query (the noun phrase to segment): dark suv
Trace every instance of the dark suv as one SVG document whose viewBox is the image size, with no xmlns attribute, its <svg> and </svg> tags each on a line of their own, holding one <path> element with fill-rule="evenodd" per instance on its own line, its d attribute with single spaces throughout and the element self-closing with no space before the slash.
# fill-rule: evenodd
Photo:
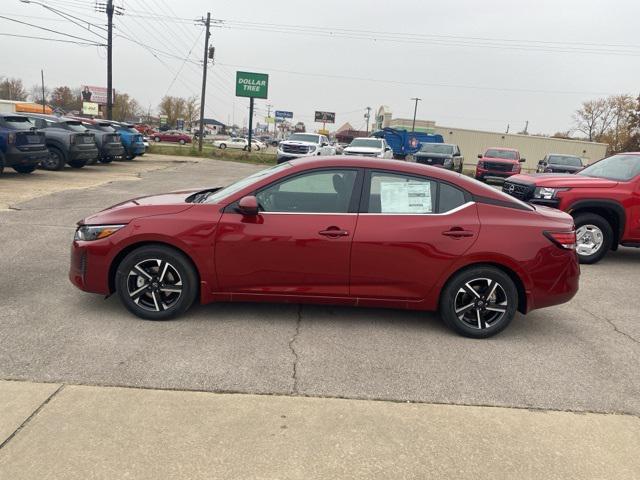
<svg viewBox="0 0 640 480">
<path fill-rule="evenodd" d="M 45 139 L 43 134 L 36 132 L 34 125 L 26 118 L 12 114 L 0 114 L 0 175 L 6 167 L 11 167 L 19 173 L 30 173 L 34 171 L 40 163 L 48 158 L 49 154 L 45 143 Z"/>
<path fill-rule="evenodd" d="M 548 154 L 543 159 L 538 162 L 537 173 L 576 173 L 583 168 L 582 160 L 579 156 L 560 154 Z"/>
<path fill-rule="evenodd" d="M 503 191 L 519 199 L 533 203 L 557 208 L 571 214 L 575 222 L 577 238 L 576 250 L 581 263 L 591 264 L 597 262 L 605 256 L 608 251 L 617 249 L 619 245 L 625 246 L 640 247 L 640 152 L 618 154 L 601 160 L 587 167 L 576 174 L 533 174 L 512 176 L 503 184 Z"/>
<path fill-rule="evenodd" d="M 462 173 L 463 169 L 464 158 L 461 153 L 458 145 L 441 143 L 422 143 L 420 150 L 414 154 L 415 162 L 427 165 L 439 167 Z"/>
<path fill-rule="evenodd" d="M 120 158 L 125 156 L 125 149 L 121 141 L 121 137 L 109 121 L 97 120 L 79 117 L 71 117 L 75 120 L 81 121 L 83 125 L 94 134 L 99 153 L 98 160 L 102 163 L 109 163 L 115 159 Z"/>
<path fill-rule="evenodd" d="M 31 114 L 21 114 L 30 120 L 40 132 L 44 133 L 47 147 L 50 154 L 48 158 L 41 163 L 41 167 L 50 170 L 61 170 L 67 163 L 73 168 L 82 168 L 87 164 L 97 160 L 99 152 L 94 137 L 80 121 L 68 118 L 49 115 Z"/>
</svg>

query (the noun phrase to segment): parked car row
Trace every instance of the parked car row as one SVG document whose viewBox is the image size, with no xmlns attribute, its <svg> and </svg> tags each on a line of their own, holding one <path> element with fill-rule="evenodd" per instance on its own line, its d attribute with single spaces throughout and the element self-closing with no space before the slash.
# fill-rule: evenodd
<svg viewBox="0 0 640 480">
<path fill-rule="evenodd" d="M 0 114 L 0 174 L 5 167 L 13 167 L 17 172 L 27 174 L 32 172 L 38 167 L 49 170 L 62 170 L 66 164 L 74 168 L 80 168 L 98 161 L 106 164 L 117 158 L 125 158 L 130 160 L 145 153 L 146 148 L 141 134 L 130 125 L 111 121 L 95 120 L 79 117 L 59 117 L 50 115 L 30 113 L 26 114 Z"/>
</svg>

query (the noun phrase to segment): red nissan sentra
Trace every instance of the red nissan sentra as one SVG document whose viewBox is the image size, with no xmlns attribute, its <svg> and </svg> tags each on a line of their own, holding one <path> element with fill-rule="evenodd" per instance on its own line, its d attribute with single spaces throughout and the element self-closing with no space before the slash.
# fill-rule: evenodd
<svg viewBox="0 0 640 480">
<path fill-rule="evenodd" d="M 293 160 L 254 174 L 224 188 L 169 193 L 129 200 L 79 221 L 72 248 L 70 280 L 82 290 L 107 295 L 117 293 L 124 306 L 142 319 L 167 320 L 185 312 L 197 298 L 202 303 L 219 301 L 313 303 L 439 311 L 446 324 L 464 336 L 483 338 L 504 330 L 518 310 L 523 313 L 569 301 L 578 290 L 579 267 L 575 249 L 575 232 L 572 217 L 560 211 L 540 206 L 532 206 L 459 174 L 415 163 L 353 157 Z"/>
</svg>

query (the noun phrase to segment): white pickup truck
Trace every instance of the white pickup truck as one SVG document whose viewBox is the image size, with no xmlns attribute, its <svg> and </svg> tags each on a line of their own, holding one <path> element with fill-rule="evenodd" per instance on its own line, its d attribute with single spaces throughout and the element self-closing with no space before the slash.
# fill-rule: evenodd
<svg viewBox="0 0 640 480">
<path fill-rule="evenodd" d="M 320 155 L 335 155 L 336 151 L 335 147 L 330 145 L 327 137 L 321 134 L 305 133 L 294 133 L 288 139 L 283 141 L 278 145 L 277 154 L 277 163 L 279 164 L 295 158 L 308 157 Z"/>
</svg>

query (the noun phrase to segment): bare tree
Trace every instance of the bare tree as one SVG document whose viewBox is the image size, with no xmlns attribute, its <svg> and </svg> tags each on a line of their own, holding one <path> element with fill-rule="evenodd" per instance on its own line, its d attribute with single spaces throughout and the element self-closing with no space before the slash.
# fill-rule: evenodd
<svg viewBox="0 0 640 480">
<path fill-rule="evenodd" d="M 140 116 L 142 112 L 142 109 L 139 102 L 126 93 L 119 93 L 115 96 L 112 115 L 114 120 L 121 121 L 136 120 L 136 117 Z"/>
<path fill-rule="evenodd" d="M 27 98 L 27 92 L 24 88 L 23 83 L 21 79 L 13 78 L 4 78 L 0 83 L 0 98 L 3 99 L 17 101 L 25 101 Z"/>
<path fill-rule="evenodd" d="M 44 91 L 44 103 L 43 100 L 43 96 L 42 85 L 36 84 L 31 87 L 29 91 L 29 97 L 33 103 L 37 103 L 42 105 L 43 103 L 48 104 L 51 91 L 46 85 Z"/>
<path fill-rule="evenodd" d="M 589 141 L 597 141 L 600 136 L 610 127 L 613 120 L 613 114 L 610 102 L 606 99 L 597 99 L 584 102 L 581 107 L 575 112 L 574 116 L 575 130 L 586 135 Z"/>
</svg>

